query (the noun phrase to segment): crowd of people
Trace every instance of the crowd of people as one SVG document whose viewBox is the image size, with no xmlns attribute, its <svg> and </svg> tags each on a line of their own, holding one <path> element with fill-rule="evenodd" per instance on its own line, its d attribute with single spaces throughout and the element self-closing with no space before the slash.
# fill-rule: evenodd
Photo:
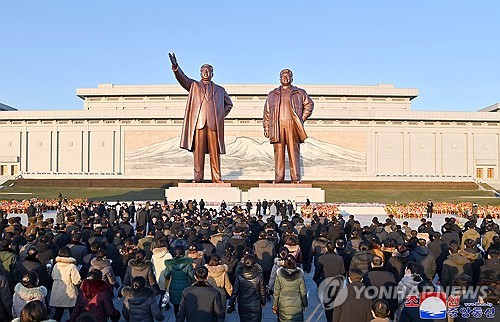
<svg viewBox="0 0 500 322">
<path fill-rule="evenodd" d="M 62 197 L 60 193 L 58 198 L 48 199 L 42 199 L 38 198 L 22 200 L 0 200 L 0 214 L 2 218 L 9 214 L 24 214 L 28 213 L 28 209 L 33 205 L 38 213 L 42 213 L 48 211 L 54 211 L 58 209 L 63 203 L 69 206 L 81 204 L 87 201 L 84 199 L 75 199 L 69 200 Z"/>
<path fill-rule="evenodd" d="M 324 288 L 332 278 L 347 279 L 347 301 L 331 306 L 338 288 L 321 293 L 326 321 L 421 321 L 417 308 L 405 305 L 409 299 L 426 290 L 446 290 L 453 285 L 462 290 L 467 286 L 482 285 L 485 291 L 480 298 L 470 299 L 460 292 L 460 303 L 481 301 L 499 309 L 500 292 L 499 227 L 490 214 L 482 218 L 470 213 L 463 229 L 458 226 L 455 218 L 448 217 L 442 227 L 434 227 L 431 221 L 422 218 L 419 227 L 410 227 L 406 220 L 399 225 L 392 214 L 382 222 L 375 216 L 370 225 L 361 225 L 352 214 L 345 220 L 342 215 L 326 211 L 314 212 L 305 220 L 293 202 L 261 202 L 230 206 L 223 202 L 216 208 L 208 208 L 203 201 L 191 200 L 155 203 L 60 202 L 55 219 L 45 218 L 34 203 L 30 204 L 36 211 L 28 210 L 28 225 L 22 226 L 20 217 L 3 218 L 0 225 L 0 321 L 45 321 L 51 318 L 58 322 L 66 315 L 69 321 L 156 321 L 165 320 L 166 310 L 172 310 L 177 321 L 224 321 L 227 315 L 237 311 L 240 321 L 261 321 L 264 307 L 269 305 L 279 321 L 303 321 L 311 296 Z M 375 298 L 354 290 L 361 287 L 394 287 L 397 291 L 396 298 L 383 291 Z M 307 273 L 311 275 L 318 289 L 305 286 Z M 456 316 L 455 321 L 477 321 L 466 317 Z M 116 299 L 122 302 L 121 309 L 115 307 Z"/>
<path fill-rule="evenodd" d="M 496 219 L 500 218 L 500 205 L 478 205 L 477 203 L 465 202 L 456 203 L 446 202 L 440 202 L 438 203 L 433 203 L 432 212 L 436 214 L 453 215 L 466 218 L 467 216 L 472 215 L 482 218 L 489 216 Z M 397 218 L 421 218 L 426 216 L 429 211 L 428 202 L 415 202 L 407 204 L 388 204 L 384 207 L 386 212 L 393 215 Z"/>
</svg>

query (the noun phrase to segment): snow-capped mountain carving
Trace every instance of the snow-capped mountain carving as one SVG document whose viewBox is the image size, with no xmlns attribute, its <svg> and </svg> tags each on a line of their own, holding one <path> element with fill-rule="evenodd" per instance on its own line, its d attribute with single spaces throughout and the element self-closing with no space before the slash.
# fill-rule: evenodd
<svg viewBox="0 0 500 322">
<path fill-rule="evenodd" d="M 314 167 L 322 167 L 332 170 L 346 172 L 366 172 L 367 156 L 366 152 L 359 152 L 309 137 L 301 146 L 301 159 L 303 168 Z M 229 136 L 225 138 L 227 155 L 222 156 L 223 167 L 232 170 L 274 171 L 274 155 L 273 146 L 264 138 L 256 138 Z M 152 144 L 148 146 L 125 151 L 125 162 L 127 168 L 136 169 L 149 169 L 152 164 L 154 168 L 171 167 L 192 167 L 192 160 L 190 152 L 179 148 L 179 136 L 159 143 Z"/>
</svg>

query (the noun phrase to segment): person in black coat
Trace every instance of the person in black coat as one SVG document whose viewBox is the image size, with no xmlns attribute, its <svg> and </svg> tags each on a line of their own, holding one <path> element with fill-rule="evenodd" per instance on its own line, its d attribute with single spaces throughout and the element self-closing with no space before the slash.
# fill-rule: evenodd
<svg viewBox="0 0 500 322">
<path fill-rule="evenodd" d="M 266 290 L 263 276 L 259 267 L 255 262 L 255 258 L 253 255 L 249 255 L 244 258 L 244 267 L 241 274 L 236 277 L 232 295 L 229 302 L 228 313 L 232 313 L 235 309 L 235 303 L 238 302 L 238 312 L 240 321 L 251 322 L 260 322 L 262 319 L 262 307 L 266 302 Z"/>
<path fill-rule="evenodd" d="M 27 209 L 27 216 L 28 218 L 35 217 L 37 212 L 37 210 L 32 202 L 31 204 L 30 202 L 30 206 Z"/>
<path fill-rule="evenodd" d="M 379 290 L 378 294 L 383 294 L 382 291 L 383 288 L 388 289 L 395 288 L 397 284 L 395 276 L 390 272 L 386 271 L 383 267 L 383 263 L 382 258 L 378 256 L 374 256 L 371 261 L 371 268 L 363 277 L 363 283 L 368 287 L 372 286 L 378 288 Z M 389 295 L 382 297 L 389 303 L 391 310 L 391 317 L 393 317 L 394 313 L 398 307 L 398 300 L 393 298 Z"/>
<path fill-rule="evenodd" d="M 401 245 L 397 245 L 397 251 L 393 253 L 387 262 L 386 267 L 387 271 L 391 272 L 395 277 L 397 282 L 401 281 L 405 273 L 405 269 L 409 261 L 409 252 L 406 247 L 407 246 Z"/>
<path fill-rule="evenodd" d="M 299 243 L 303 257 L 303 268 L 306 273 L 310 273 L 312 264 L 311 266 L 312 261 L 311 256 L 311 250 L 312 244 L 315 238 L 315 230 L 311 227 L 311 223 L 307 222 L 303 228 L 301 229 L 298 237 L 299 239 Z"/>
<path fill-rule="evenodd" d="M 326 253 L 320 256 L 317 264 L 315 267 L 315 272 L 313 277 L 313 281 L 319 286 L 322 281 L 326 279 L 345 275 L 345 268 L 343 258 L 335 253 L 336 248 L 334 243 L 328 242 L 326 246 Z M 333 308 L 328 308 L 325 302 L 325 315 L 327 321 L 331 321 L 333 317 Z M 335 292 L 327 292 L 330 294 Z"/>
<path fill-rule="evenodd" d="M 364 273 L 358 268 L 352 268 L 349 272 L 349 283 L 346 290 L 347 296 L 346 300 L 338 305 L 334 309 L 333 322 L 369 321 L 372 319 L 371 306 L 372 300 L 366 297 L 366 292 L 356 292 L 365 287 L 361 281 Z M 359 298 L 357 295 L 359 293 Z"/>
<path fill-rule="evenodd" d="M 11 319 L 12 305 L 12 295 L 10 291 L 9 284 L 8 280 L 4 274 L 0 270 L 0 321 L 8 321 Z"/>
<path fill-rule="evenodd" d="M 436 259 L 426 246 L 426 239 L 418 239 L 418 245 L 410 254 L 410 261 L 416 262 L 420 264 L 424 267 L 425 274 L 425 278 L 430 281 L 432 281 L 436 272 Z"/>
<path fill-rule="evenodd" d="M 440 279 L 442 278 L 442 274 L 443 264 L 447 257 L 448 253 L 448 244 L 446 243 L 441 240 L 441 235 L 438 231 L 432 235 L 431 236 L 431 242 L 428 246 L 428 247 L 430 251 L 436 259 L 436 271 Z"/>
<path fill-rule="evenodd" d="M 52 286 L 52 279 L 47 272 L 45 263 L 42 263 L 37 259 L 38 251 L 35 247 L 31 247 L 28 251 L 27 256 L 25 259 L 16 263 L 16 267 L 14 272 L 14 276 L 15 280 L 19 283 L 22 279 L 25 274 L 29 272 L 34 272 L 38 275 L 39 281 L 39 285 L 43 286 L 50 290 Z"/>
<path fill-rule="evenodd" d="M 225 318 L 225 308 L 221 301 L 221 296 L 219 291 L 213 287 L 206 281 L 208 276 L 208 269 L 205 267 L 198 267 L 195 271 L 195 280 L 197 281 L 183 291 L 178 314 L 176 317 L 176 322 L 195 322 L 199 321 L 210 322 L 223 322 Z"/>
<path fill-rule="evenodd" d="M 135 220 L 136 210 L 136 209 L 134 201 L 132 201 L 127 210 L 128 215 L 129 215 L 131 221 L 133 224 Z"/>
<path fill-rule="evenodd" d="M 332 277 L 340 275 L 345 275 L 345 269 L 344 262 L 342 257 L 335 253 L 336 248 L 334 242 L 328 242 L 326 245 L 326 253 L 320 256 L 317 264 L 315 267 L 315 272 L 313 277 L 313 281 L 318 285 L 326 278 Z"/>
<path fill-rule="evenodd" d="M 156 320 L 160 321 L 164 321 L 164 316 L 160 309 L 155 297 L 156 295 L 155 291 L 146 285 L 146 280 L 141 276 L 137 276 L 132 280 L 131 285 L 124 287 L 122 291 L 124 299 L 122 310 L 123 317 L 127 321 L 140 322 L 152 322 Z"/>
<path fill-rule="evenodd" d="M 263 216 L 265 216 L 267 212 L 268 206 L 269 205 L 267 200 L 265 198 L 262 202 L 262 212 Z"/>
<path fill-rule="evenodd" d="M 137 228 L 141 228 L 145 231 L 147 227 L 147 225 L 149 221 L 149 212 L 144 208 L 142 207 L 138 210 L 137 215 Z"/>
</svg>

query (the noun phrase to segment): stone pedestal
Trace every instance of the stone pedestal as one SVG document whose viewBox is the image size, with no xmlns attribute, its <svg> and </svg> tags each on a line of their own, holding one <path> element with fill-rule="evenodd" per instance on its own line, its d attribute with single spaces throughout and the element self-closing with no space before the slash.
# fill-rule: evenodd
<svg viewBox="0 0 500 322">
<path fill-rule="evenodd" d="M 206 202 L 214 202 L 218 203 L 224 200 L 227 202 L 241 202 L 241 190 L 236 187 L 232 187 L 230 183 L 179 183 L 177 187 L 172 187 L 165 190 L 165 195 L 169 201 L 173 201 L 181 199 L 184 201 L 196 199 L 198 202 L 201 198 Z"/>
<path fill-rule="evenodd" d="M 294 200 L 297 202 L 305 202 L 307 198 L 312 202 L 325 202 L 325 191 L 320 188 L 313 188 L 311 184 L 306 184 L 302 183 L 298 184 L 286 183 L 261 183 L 258 188 L 250 188 L 246 195 L 247 199 L 242 201 L 250 200 L 253 201 L 266 199 L 267 200 Z"/>
</svg>

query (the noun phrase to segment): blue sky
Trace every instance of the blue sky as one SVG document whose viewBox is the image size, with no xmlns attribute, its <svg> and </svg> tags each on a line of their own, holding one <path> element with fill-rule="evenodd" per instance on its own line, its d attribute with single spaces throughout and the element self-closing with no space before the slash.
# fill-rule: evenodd
<svg viewBox="0 0 500 322">
<path fill-rule="evenodd" d="M 279 72 L 283 67 L 294 70 L 294 84 L 374 85 L 380 83 L 393 83 L 397 87 L 419 88 L 420 96 L 412 102 L 414 110 L 474 111 L 500 101 L 500 26 L 498 22 L 500 2 L 492 1 L 246 1 L 60 1 L 1 1 L 0 9 L 0 102 L 25 110 L 82 109 L 84 104 L 75 94 L 76 88 L 95 87 L 100 83 L 131 84 L 174 84 L 175 80 L 171 72 L 167 53 L 174 50 L 184 71 L 193 78 L 199 78 L 199 67 L 204 63 L 213 64 L 215 71 L 214 81 L 221 84 L 253 83 L 278 84 Z"/>
</svg>

